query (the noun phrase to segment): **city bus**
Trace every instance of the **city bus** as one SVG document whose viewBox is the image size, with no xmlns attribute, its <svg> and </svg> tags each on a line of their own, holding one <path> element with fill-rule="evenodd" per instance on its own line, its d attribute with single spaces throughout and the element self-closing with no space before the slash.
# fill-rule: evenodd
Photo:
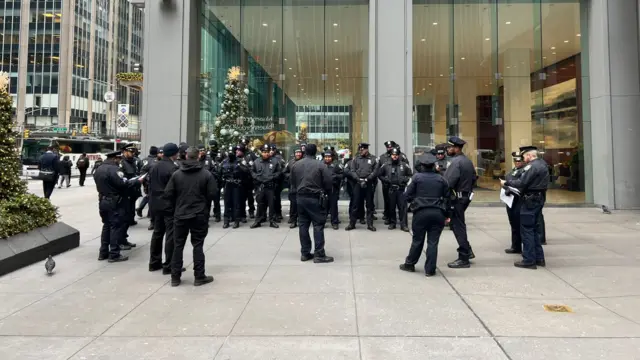
<svg viewBox="0 0 640 360">
<path fill-rule="evenodd" d="M 61 160 L 64 156 L 68 156 L 73 163 L 72 170 L 72 176 L 79 176 L 79 171 L 75 165 L 82 153 L 86 153 L 90 163 L 89 172 L 98 158 L 105 159 L 107 153 L 112 152 L 114 148 L 114 142 L 95 138 L 69 138 L 47 137 L 37 137 L 33 138 L 26 138 L 22 140 L 21 158 L 23 175 L 34 178 L 38 176 L 39 172 L 38 167 L 40 158 L 46 151 L 47 147 L 52 147 L 58 150 Z"/>
</svg>

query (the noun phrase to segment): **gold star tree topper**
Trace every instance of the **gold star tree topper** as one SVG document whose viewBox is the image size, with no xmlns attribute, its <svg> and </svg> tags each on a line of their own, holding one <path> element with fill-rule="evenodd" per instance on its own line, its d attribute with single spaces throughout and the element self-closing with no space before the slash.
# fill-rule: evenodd
<svg viewBox="0 0 640 360">
<path fill-rule="evenodd" d="M 0 89 L 9 91 L 8 90 L 10 78 L 8 73 L 6 72 L 0 72 Z"/>
<path fill-rule="evenodd" d="M 236 66 L 232 67 L 228 70 L 228 80 L 233 81 L 238 81 L 241 75 L 241 72 L 240 67 Z"/>
</svg>

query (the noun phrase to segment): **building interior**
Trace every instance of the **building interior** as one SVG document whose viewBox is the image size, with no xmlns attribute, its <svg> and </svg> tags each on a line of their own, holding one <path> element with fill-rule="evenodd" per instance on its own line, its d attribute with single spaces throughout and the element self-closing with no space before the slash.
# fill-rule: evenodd
<svg viewBox="0 0 640 360">
<path fill-rule="evenodd" d="M 551 171 L 547 203 L 576 204 L 585 202 L 583 125 L 589 126 L 588 102 L 588 61 L 581 56 L 583 46 L 581 8 L 579 0 L 538 1 L 526 0 L 414 0 L 412 20 L 413 140 L 403 151 L 413 158 L 444 142 L 449 135 L 458 135 L 467 142 L 464 152 L 473 161 L 479 176 L 475 201 L 498 202 L 499 179 L 512 169 L 511 152 L 529 143 L 538 146 Z M 228 67 L 240 66 L 246 71 L 250 94 L 250 115 L 261 121 L 273 123 L 272 130 L 283 132 L 284 149 L 295 144 L 303 126 L 310 140 L 323 145 L 331 145 L 348 154 L 361 141 L 367 141 L 369 88 L 368 78 L 370 32 L 369 0 L 326 0 L 323 5 L 307 0 L 211 0 L 203 7 L 202 56 L 201 64 L 206 84 L 202 93 L 201 125 L 204 129 L 214 121 Z M 385 69 L 385 76 L 405 76 L 405 69 Z M 400 122 L 404 119 L 383 119 Z"/>
</svg>

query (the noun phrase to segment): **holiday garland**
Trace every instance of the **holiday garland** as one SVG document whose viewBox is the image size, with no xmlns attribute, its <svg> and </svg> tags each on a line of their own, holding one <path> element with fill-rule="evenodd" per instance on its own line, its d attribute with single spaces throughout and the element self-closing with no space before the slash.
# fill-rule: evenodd
<svg viewBox="0 0 640 360">
<path fill-rule="evenodd" d="M 0 238 L 5 238 L 18 233 L 27 232 L 39 227 L 51 225 L 57 221 L 57 209 L 46 199 L 27 193 L 26 183 L 19 178 L 19 174 L 21 166 L 20 160 L 15 148 L 18 135 L 12 128 L 12 100 L 8 92 L 9 78 L 8 73 L 0 73 Z"/>
<path fill-rule="evenodd" d="M 222 103 L 221 109 L 216 118 L 214 125 L 213 135 L 220 145 L 225 146 L 236 146 L 244 135 L 242 128 L 244 124 L 244 119 L 248 112 L 248 107 L 247 103 L 249 91 L 241 80 L 241 72 L 239 67 L 233 67 L 229 69 L 225 84 L 224 99 Z"/>
</svg>

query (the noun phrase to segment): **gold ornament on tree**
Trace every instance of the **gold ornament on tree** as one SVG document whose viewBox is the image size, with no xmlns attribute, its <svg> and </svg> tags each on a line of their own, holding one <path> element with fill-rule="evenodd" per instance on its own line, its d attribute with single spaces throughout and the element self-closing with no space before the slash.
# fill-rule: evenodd
<svg viewBox="0 0 640 360">
<path fill-rule="evenodd" d="M 299 127 L 299 130 L 298 139 L 300 143 L 303 143 L 308 141 L 308 137 L 307 132 L 308 132 L 306 123 L 301 123 Z"/>
</svg>

